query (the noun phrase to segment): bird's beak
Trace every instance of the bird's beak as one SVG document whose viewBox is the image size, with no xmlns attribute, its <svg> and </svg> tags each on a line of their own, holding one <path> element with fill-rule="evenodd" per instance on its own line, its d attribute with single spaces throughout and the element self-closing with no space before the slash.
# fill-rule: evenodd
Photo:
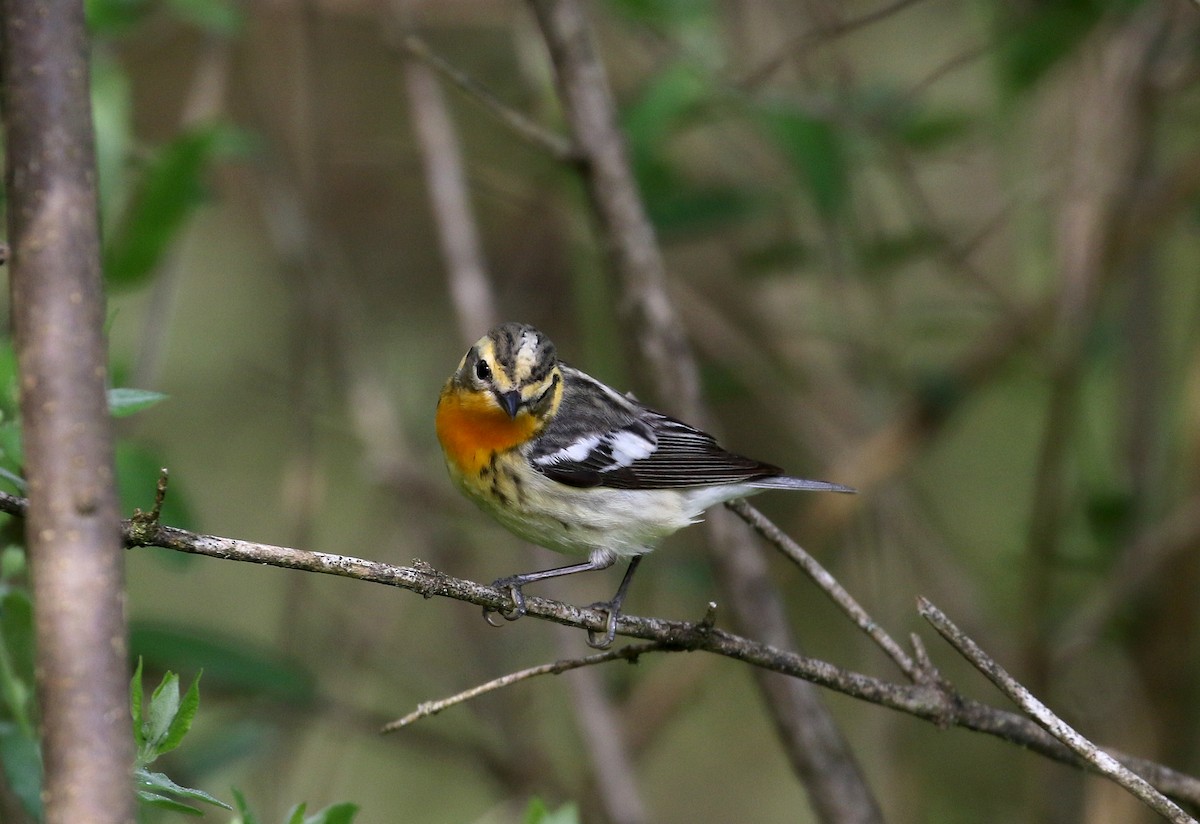
<svg viewBox="0 0 1200 824">
<path fill-rule="evenodd" d="M 515 418 L 516 415 L 522 402 L 522 398 L 519 391 L 514 390 L 507 392 L 497 392 L 496 397 L 501 406 L 511 418 Z"/>
</svg>

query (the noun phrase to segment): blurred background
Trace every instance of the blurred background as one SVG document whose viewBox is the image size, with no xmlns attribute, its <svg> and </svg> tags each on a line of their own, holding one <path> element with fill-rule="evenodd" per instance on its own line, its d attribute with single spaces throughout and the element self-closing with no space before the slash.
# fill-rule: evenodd
<svg viewBox="0 0 1200 824">
<path fill-rule="evenodd" d="M 831 2 L 827 0 L 597 0 L 586 4 L 642 193 L 667 262 L 669 294 L 699 363 L 703 395 L 724 445 L 804 475 L 857 486 L 857 498 L 768 494 L 755 502 L 826 565 L 896 639 L 920 631 L 936 664 L 968 695 L 1008 706 L 918 619 L 914 598 L 928 596 L 1057 711 L 1092 739 L 1195 775 L 1200 767 L 1200 247 L 1197 234 L 1200 181 L 1200 9 L 1192 3 L 1125 0 Z M 608 267 L 577 172 L 543 144 L 516 131 L 405 48 L 405 33 L 548 135 L 567 136 L 545 44 L 530 6 L 515 0 L 260 2 L 94 0 L 95 97 L 116 383 L 166 393 L 169 401 L 121 423 L 121 475 L 126 508 L 150 506 L 158 466 L 172 471 L 165 522 L 209 533 L 406 564 L 419 557 L 450 574 L 483 582 L 562 561 L 507 534 L 451 489 L 432 430 L 437 392 L 467 347 L 496 317 L 536 323 L 571 363 L 676 415 L 631 347 L 627 299 Z M 535 796 L 553 810 L 573 801 L 586 821 L 610 821 L 588 745 L 586 691 L 569 676 L 532 680 L 380 738 L 377 727 L 425 702 L 524 667 L 587 652 L 582 635 L 530 619 L 493 630 L 471 606 L 347 580 L 140 549 L 127 557 L 135 650 L 153 671 L 204 672 L 195 729 L 163 771 L 226 799 L 235 785 L 268 822 L 296 803 L 358 802 L 361 822 L 519 822 Z M 631 756 L 645 821 L 814 821 L 746 666 L 704 655 L 662 655 L 593 672 Z M 1111 785 L 983 735 L 950 730 L 830 693 L 824 694 L 890 822 L 1151 821 L 1138 803 Z M 901 682 L 902 676 L 798 571 L 764 547 L 801 648 L 840 666 Z M 696 620 L 718 591 L 699 529 L 682 531 L 644 563 L 626 606 L 634 614 Z M 477 233 L 480 280 L 452 276 L 431 202 L 430 170 L 440 157 L 460 162 L 469 198 L 456 228 Z M 547 583 L 536 591 L 580 604 L 609 596 L 616 571 Z"/>
</svg>

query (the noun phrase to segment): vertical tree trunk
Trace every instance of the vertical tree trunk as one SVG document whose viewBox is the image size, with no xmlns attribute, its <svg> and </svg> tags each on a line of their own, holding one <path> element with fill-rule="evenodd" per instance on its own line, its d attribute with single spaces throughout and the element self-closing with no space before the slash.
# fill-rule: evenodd
<svg viewBox="0 0 1200 824">
<path fill-rule="evenodd" d="M 106 406 L 106 355 L 87 39 L 82 2 L 5 0 L 1 17 L 2 61 L 13 323 L 19 363 L 24 452 L 30 502 L 26 522 L 35 603 L 38 695 L 41 711 L 45 820 L 51 824 L 134 821 L 134 805 L 130 776 L 133 751 L 128 708 L 128 670 L 119 515 L 115 491 L 111 427 Z"/>
</svg>

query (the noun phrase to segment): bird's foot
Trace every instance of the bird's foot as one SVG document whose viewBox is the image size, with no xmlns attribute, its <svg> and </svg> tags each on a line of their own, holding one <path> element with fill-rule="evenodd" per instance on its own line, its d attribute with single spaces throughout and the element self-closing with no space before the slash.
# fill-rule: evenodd
<svg viewBox="0 0 1200 824">
<path fill-rule="evenodd" d="M 589 609 L 607 611 L 607 617 L 604 634 L 588 627 L 586 642 L 590 647 L 601 650 L 608 649 L 615 641 L 617 620 L 620 615 L 620 603 L 615 600 L 599 602 L 589 605 Z"/>
<path fill-rule="evenodd" d="M 507 622 L 515 621 L 526 614 L 525 600 L 520 583 L 510 578 L 503 578 L 495 581 L 492 585 L 495 589 L 507 590 L 512 602 L 512 608 L 499 608 L 483 607 L 483 616 L 488 624 L 494 627 L 500 627 L 504 624 L 496 624 L 491 617 L 497 614 Z"/>
</svg>

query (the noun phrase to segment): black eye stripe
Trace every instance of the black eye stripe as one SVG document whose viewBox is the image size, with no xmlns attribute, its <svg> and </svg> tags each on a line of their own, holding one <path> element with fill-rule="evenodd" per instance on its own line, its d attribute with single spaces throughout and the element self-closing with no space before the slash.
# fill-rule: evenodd
<svg viewBox="0 0 1200 824">
<path fill-rule="evenodd" d="M 549 385 L 534 399 L 529 404 L 533 406 L 539 406 L 550 397 L 560 381 L 560 374 L 555 374 Z"/>
</svg>

